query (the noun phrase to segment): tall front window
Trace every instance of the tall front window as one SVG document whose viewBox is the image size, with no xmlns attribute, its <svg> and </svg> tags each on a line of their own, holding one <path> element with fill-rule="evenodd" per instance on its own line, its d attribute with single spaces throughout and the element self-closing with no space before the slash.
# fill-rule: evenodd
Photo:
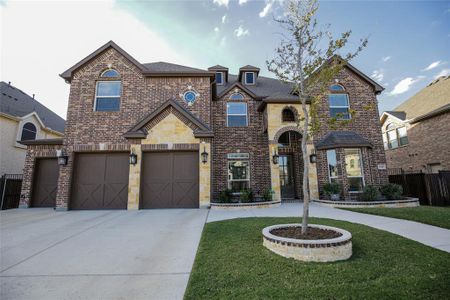
<svg viewBox="0 0 450 300">
<path fill-rule="evenodd" d="M 327 160 L 328 164 L 329 180 L 330 182 L 334 182 L 337 181 L 338 176 L 337 165 L 337 160 L 336 151 L 333 149 L 329 150 L 327 150 Z"/>
<path fill-rule="evenodd" d="M 121 81 L 98 81 L 97 84 L 96 92 L 95 111 L 119 111 L 120 109 Z"/>
<path fill-rule="evenodd" d="M 227 126 L 230 127 L 244 127 L 248 125 L 247 114 L 247 105 L 246 103 L 236 102 L 228 102 L 227 105 Z"/>
<path fill-rule="evenodd" d="M 339 85 L 332 85 L 330 88 L 330 94 L 328 95 L 330 111 L 330 116 L 337 119 L 342 120 L 347 120 L 351 118 L 350 114 L 349 101 L 348 95 L 345 91 L 343 87 Z"/>
<path fill-rule="evenodd" d="M 249 161 L 243 160 L 238 160 L 236 161 L 228 161 L 228 187 L 233 193 L 238 193 L 245 189 L 249 189 L 250 183 L 249 165 Z"/>
<path fill-rule="evenodd" d="M 22 141 L 29 140 L 35 140 L 36 138 L 37 130 L 34 124 L 29 122 L 27 123 L 25 123 L 22 129 L 21 139 Z"/>
<path fill-rule="evenodd" d="M 345 163 L 346 167 L 347 179 L 349 186 L 349 192 L 355 192 L 362 191 L 364 184 L 363 173 L 361 153 L 360 149 L 344 149 L 345 157 Z"/>
</svg>

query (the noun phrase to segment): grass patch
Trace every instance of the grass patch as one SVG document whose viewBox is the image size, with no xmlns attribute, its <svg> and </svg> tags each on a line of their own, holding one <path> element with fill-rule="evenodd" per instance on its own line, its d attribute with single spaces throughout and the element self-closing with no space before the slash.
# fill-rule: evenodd
<svg viewBox="0 0 450 300">
<path fill-rule="evenodd" d="M 273 253 L 262 245 L 262 229 L 268 225 L 298 222 L 299 218 L 246 218 L 209 223 L 205 226 L 185 296 L 186 299 L 385 299 L 446 299 L 450 293 L 450 254 L 426 246 L 399 236 L 362 225 L 340 221 L 312 218 L 310 223 L 336 226 L 351 232 L 353 236 L 353 257 L 348 261 L 329 263 L 306 263 L 284 258 Z"/>
<path fill-rule="evenodd" d="M 383 216 L 414 221 L 444 228 L 450 229 L 450 207 L 443 207 L 423 206 L 418 207 L 404 208 L 345 208 L 348 210 L 357 212 Z"/>
</svg>

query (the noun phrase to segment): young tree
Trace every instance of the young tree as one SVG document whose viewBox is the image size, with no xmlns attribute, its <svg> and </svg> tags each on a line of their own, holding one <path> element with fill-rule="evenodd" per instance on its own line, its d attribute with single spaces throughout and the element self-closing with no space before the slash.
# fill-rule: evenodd
<svg viewBox="0 0 450 300">
<path fill-rule="evenodd" d="M 284 17 L 275 20 L 283 27 L 282 41 L 276 51 L 275 58 L 266 62 L 269 71 L 273 72 L 278 79 L 292 85 L 294 94 L 298 95 L 302 108 L 303 115 L 298 118 L 303 135 L 301 142 L 304 169 L 303 174 L 303 195 L 304 201 L 303 206 L 302 229 L 303 234 L 307 232 L 308 225 L 310 194 L 308 181 L 309 163 L 309 158 L 307 154 L 307 141 L 320 130 L 320 124 L 317 112 L 317 105 L 335 76 L 339 73 L 344 66 L 343 62 L 351 60 L 367 45 L 367 39 L 362 39 L 355 50 L 346 54 L 341 58 L 337 53 L 347 45 L 351 31 L 342 32 L 338 38 L 333 38 L 329 24 L 323 28 L 319 28 L 315 16 L 319 6 L 317 0 L 290 0 L 286 5 Z M 330 126 L 334 126 L 337 122 L 336 118 L 331 120 Z"/>
</svg>

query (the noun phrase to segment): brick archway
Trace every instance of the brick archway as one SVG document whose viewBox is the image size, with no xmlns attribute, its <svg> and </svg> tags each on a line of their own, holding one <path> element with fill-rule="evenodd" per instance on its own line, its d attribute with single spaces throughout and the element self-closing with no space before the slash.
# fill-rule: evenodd
<svg viewBox="0 0 450 300">
<path fill-rule="evenodd" d="M 296 126 L 287 126 L 278 130 L 274 136 L 273 141 L 275 143 L 277 143 L 279 139 L 282 134 L 289 131 L 293 131 L 299 133 L 303 138 L 303 131 Z"/>
</svg>

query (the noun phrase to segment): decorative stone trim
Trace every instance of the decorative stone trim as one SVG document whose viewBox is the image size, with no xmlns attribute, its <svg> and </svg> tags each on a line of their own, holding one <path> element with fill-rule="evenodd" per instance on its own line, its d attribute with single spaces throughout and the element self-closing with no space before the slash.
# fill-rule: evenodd
<svg viewBox="0 0 450 300">
<path fill-rule="evenodd" d="M 178 143 L 176 144 L 172 144 L 170 148 L 168 144 L 142 144 L 142 151 L 147 151 L 176 150 L 199 150 L 199 144 L 186 144 Z"/>
<path fill-rule="evenodd" d="M 95 144 L 75 144 L 73 147 L 73 151 L 76 152 L 82 152 L 101 151 L 129 151 L 130 149 L 130 144 L 116 144 L 102 143 L 99 143 Z"/>
<path fill-rule="evenodd" d="M 349 259 L 352 254 L 352 236 L 350 232 L 339 228 L 322 225 L 310 224 L 307 226 L 321 229 L 332 230 L 341 234 L 341 236 L 335 238 L 319 240 L 305 240 L 281 237 L 272 234 L 271 231 L 275 229 L 290 227 L 301 227 L 301 224 L 280 224 L 267 227 L 262 230 L 263 238 L 263 245 L 271 251 L 281 256 L 303 261 L 326 262 L 336 261 Z"/>
<path fill-rule="evenodd" d="M 333 207 L 338 208 L 374 208 L 372 207 L 379 208 L 392 208 L 415 207 L 419 207 L 420 203 L 418 198 L 407 198 L 409 199 L 399 200 L 373 201 L 342 201 L 320 200 L 312 200 L 312 201 L 321 205 Z"/>
<path fill-rule="evenodd" d="M 278 207 L 282 204 L 280 200 L 276 201 L 257 202 L 243 203 L 211 203 L 210 208 L 216 210 L 232 210 L 238 209 L 259 208 L 267 208 Z"/>
<path fill-rule="evenodd" d="M 278 130 L 274 136 L 273 140 L 271 140 L 275 143 L 278 143 L 279 137 L 284 133 L 289 131 L 293 131 L 299 133 L 303 138 L 303 131 L 297 126 L 285 126 Z M 281 116 L 279 116 L 280 118 L 281 120 Z"/>
</svg>

